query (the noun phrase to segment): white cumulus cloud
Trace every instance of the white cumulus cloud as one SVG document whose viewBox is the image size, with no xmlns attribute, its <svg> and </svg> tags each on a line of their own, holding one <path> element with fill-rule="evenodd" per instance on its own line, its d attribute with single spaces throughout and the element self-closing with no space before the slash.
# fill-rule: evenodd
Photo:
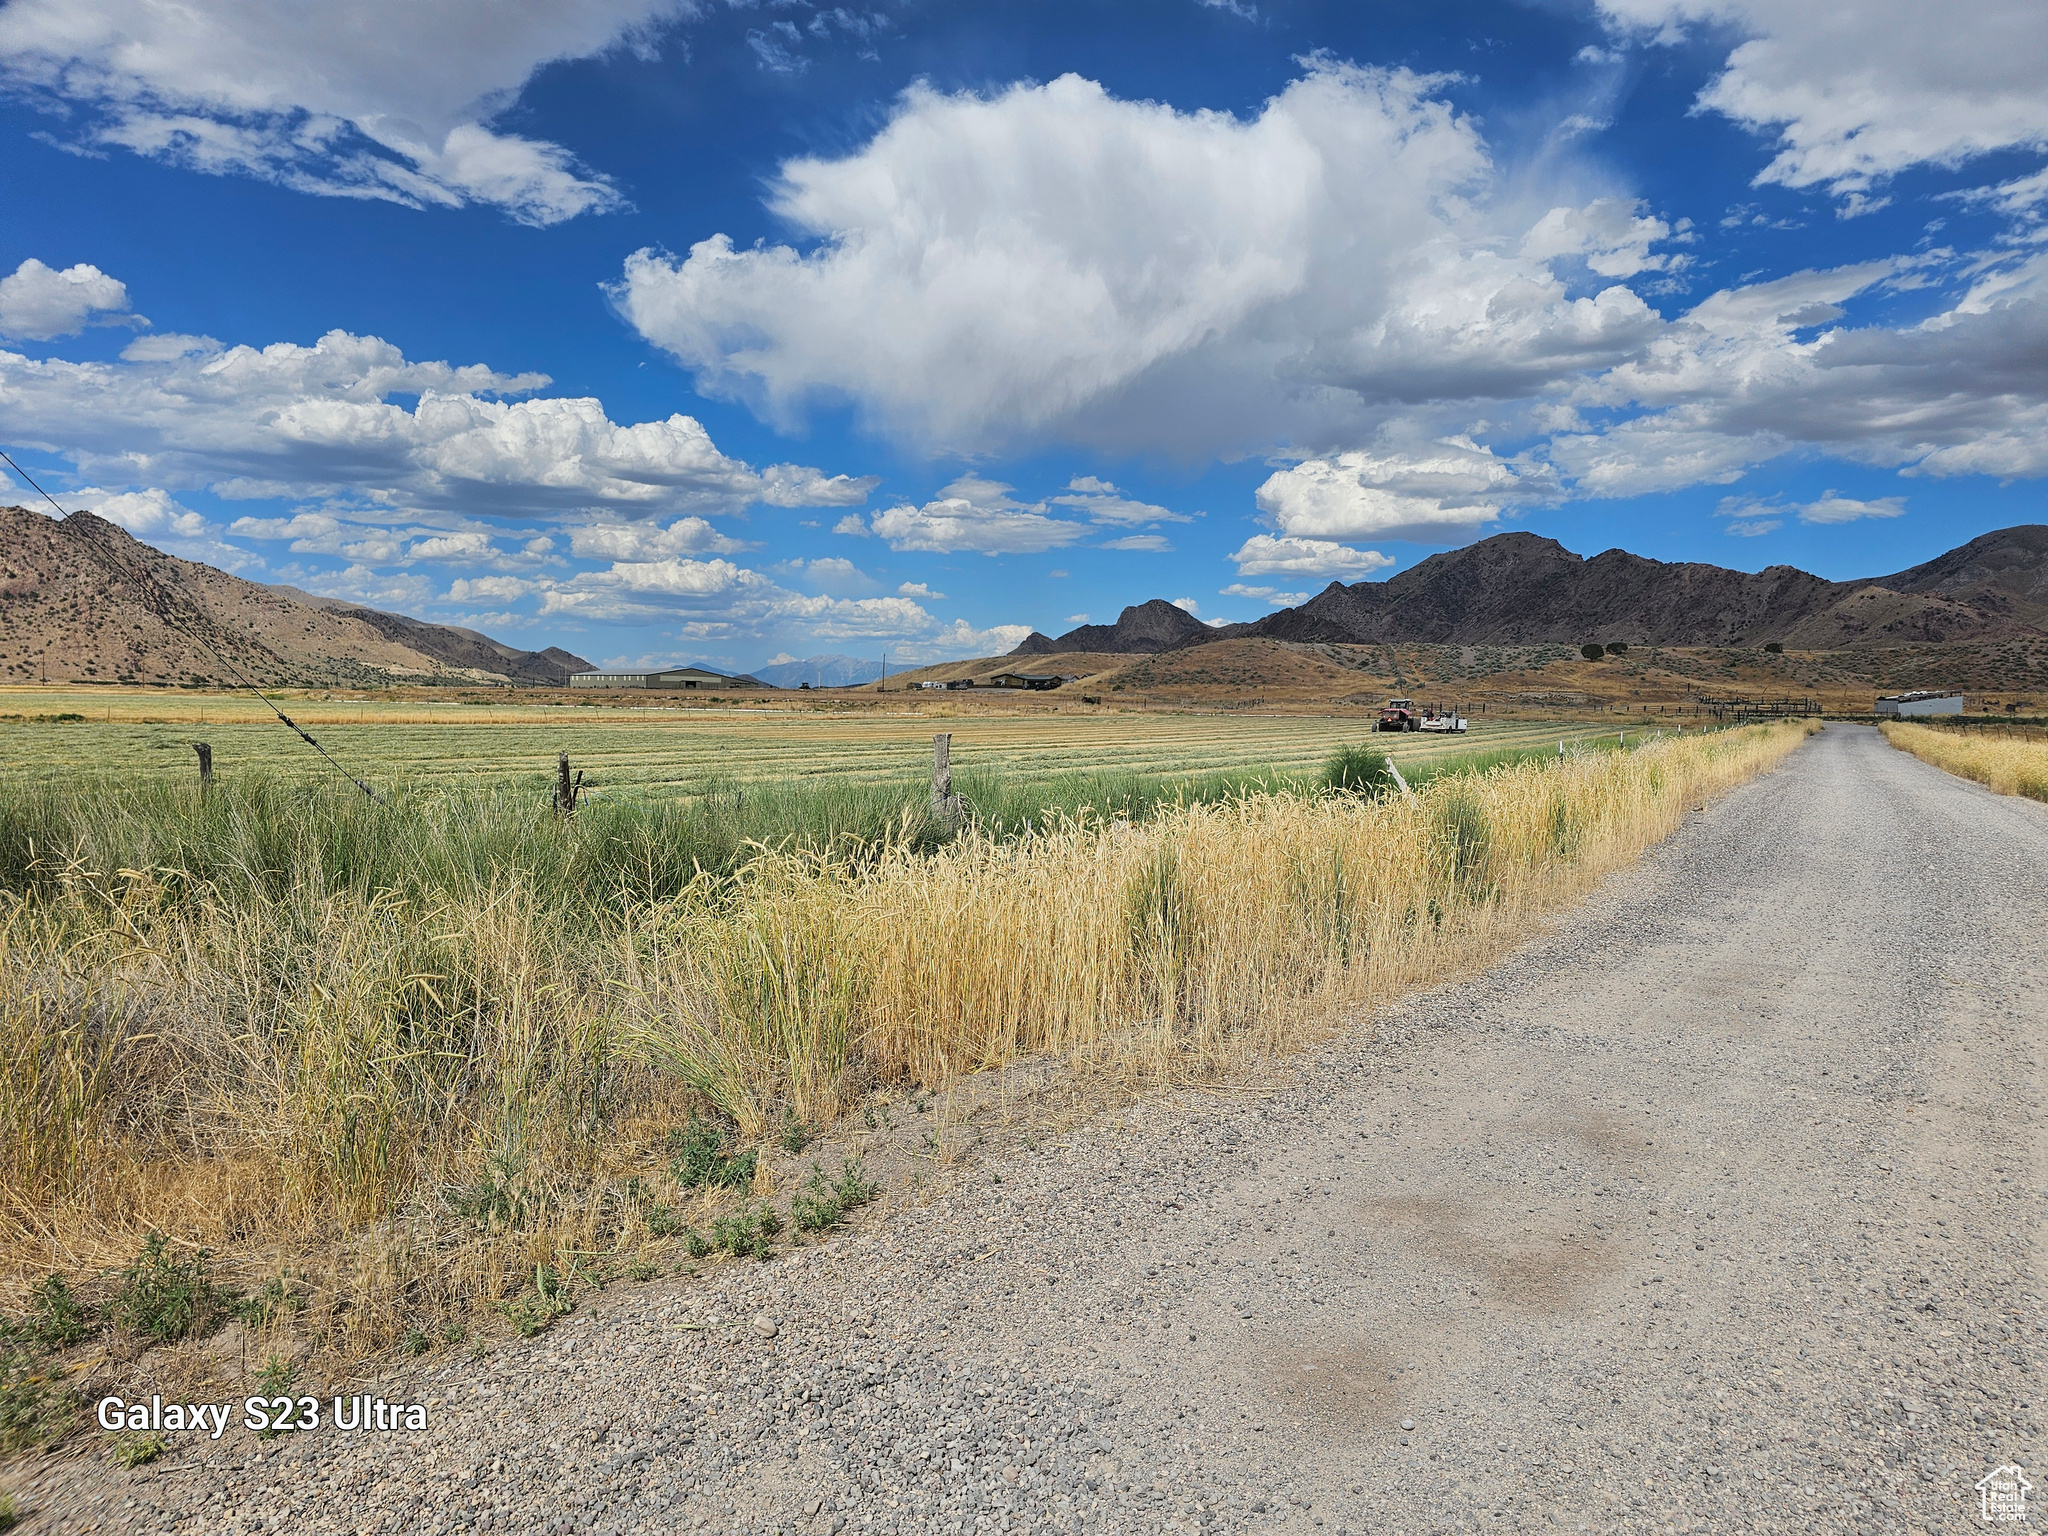
<svg viewBox="0 0 2048 1536">
<path fill-rule="evenodd" d="M 1049 497 L 1049 504 L 1074 509 L 1100 525 L 1140 526 L 1162 522 L 1191 522 L 1192 518 L 1157 505 L 1140 502 L 1120 494 L 1114 485 L 1091 477 L 1077 477 L 1071 481 L 1067 492 Z"/>
<path fill-rule="evenodd" d="M 1274 607 L 1284 607 L 1295 606 L 1307 601 L 1312 594 L 1304 591 L 1288 591 L 1265 585 L 1249 585 L 1239 582 L 1230 584 L 1220 589 L 1220 595 L 1253 599 Z"/>
<path fill-rule="evenodd" d="M 1038 506 L 1021 504 L 1010 498 L 1010 485 L 966 474 L 942 489 L 936 498 L 920 506 L 904 504 L 874 514 L 868 528 L 898 552 L 1010 554 L 1037 553 L 1073 543 L 1087 533 L 1087 525 L 1050 517 Z"/>
<path fill-rule="evenodd" d="M 595 398 L 525 398 L 549 382 L 544 374 L 502 374 L 485 366 L 411 361 L 389 342 L 333 330 L 310 346 L 286 342 L 95 363 L 35 359 L 0 349 L 0 391 L 16 441 L 57 445 L 88 476 L 177 487 L 214 484 L 225 495 L 320 497 L 343 489 L 399 512 L 541 517 L 599 513 L 621 521 L 676 513 L 733 514 L 753 504 L 840 506 L 861 501 L 875 481 L 782 464 L 760 471 L 719 451 L 697 419 L 678 414 L 659 421 L 615 424 Z M 410 407 L 391 397 L 415 396 Z"/>
<path fill-rule="evenodd" d="M 851 400 L 873 426 L 902 442 L 967 452 L 1047 436 L 1187 455 L 1368 434 L 1393 405 L 1513 394 L 1624 356 L 1657 326 L 1655 314 L 1624 286 L 1575 297 L 1542 256 L 1507 254 L 1525 231 L 1479 211 L 1496 173 L 1476 128 L 1441 99 L 1436 79 L 1320 59 L 1249 118 L 1119 99 L 1077 75 L 982 95 L 911 88 L 884 129 L 850 156 L 785 163 L 769 202 L 807 244 L 738 248 L 723 234 L 697 242 L 681 262 L 647 249 L 630 258 L 613 297 L 633 326 L 696 373 L 700 388 L 745 400 L 766 417 L 788 423 L 812 404 Z M 1614 270 L 1649 270 L 1661 223 L 1598 201 L 1537 241 Z"/>
<path fill-rule="evenodd" d="M 1869 188 L 1902 171 L 1926 163 L 1948 166 L 1994 151 L 2048 147 L 2048 32 L 2038 0 L 1955 0 L 1943 5 L 1881 0 L 1596 0 L 1601 12 L 1621 31 L 1647 31 L 1660 41 L 1675 42 L 1700 25 L 1731 27 L 1741 36 L 1720 73 L 1701 94 L 1700 104 L 1752 129 L 1775 134 L 1779 151 L 1756 180 L 1794 187 L 1823 186 L 1869 207 Z"/>
<path fill-rule="evenodd" d="M 1396 563 L 1378 551 L 1360 550 L 1329 540 L 1298 537 L 1278 537 L 1262 534 L 1253 536 L 1229 557 L 1237 566 L 1241 576 L 1270 575 L 1346 577 L 1357 581 Z"/>
<path fill-rule="evenodd" d="M 1650 246 L 1670 239 L 1675 231 L 1661 219 L 1640 215 L 1636 204 L 1616 198 L 1598 199 L 1582 208 L 1555 207 L 1543 216 L 1521 240 L 1521 254 L 1542 262 L 1565 256 L 1582 256 L 1590 270 L 1605 277 L 1629 277 L 1645 271 L 1668 271 L 1684 267 L 1689 259 L 1681 253 L 1651 254 Z"/>
<path fill-rule="evenodd" d="M 265 0 L 15 0 L 0 9 L 0 75 L 13 89 L 68 109 L 83 149 L 118 147 L 205 173 L 249 175 L 314 194 L 380 199 L 420 207 L 487 203 L 525 223 L 543 225 L 623 205 L 611 181 L 585 169 L 564 146 L 491 128 L 535 72 L 550 62 L 590 57 L 623 42 L 645 42 L 653 25 L 691 9 L 686 0 L 513 0 L 481 6 L 462 0 L 362 0 L 353 4 L 275 4 Z"/>
<path fill-rule="evenodd" d="M 486 576 L 473 578 L 459 578 L 451 582 L 448 596 L 450 601 L 460 604 L 499 603 L 514 601 L 535 590 L 535 582 L 511 576 Z"/>
<path fill-rule="evenodd" d="M 70 508 L 86 510 L 115 523 L 137 536 L 152 539 L 197 539 L 215 531 L 202 515 L 182 506 L 161 489 L 114 493 L 87 487 L 64 497 Z"/>
<path fill-rule="evenodd" d="M 1357 450 L 1302 462 L 1272 475 L 1259 487 L 1255 499 L 1266 521 L 1285 534 L 1319 539 L 1400 538 L 1439 541 L 1463 540 L 1496 519 L 1507 500 L 1545 487 L 1540 477 L 1535 481 L 1466 436 L 1403 450 Z"/>
<path fill-rule="evenodd" d="M 902 662 L 928 662 L 965 657 L 1000 655 L 1012 650 L 1032 633 L 1031 626 L 1022 624 L 1000 624 L 978 629 L 963 619 L 924 637 L 900 644 L 895 651 L 895 660 Z"/>
<path fill-rule="evenodd" d="M 0 279 L 0 336 L 42 341 L 75 334 L 98 317 L 111 317 L 114 322 L 148 323 L 130 314 L 126 285 L 92 265 L 80 263 L 59 271 L 32 257 L 23 260 L 14 272 Z"/>
<path fill-rule="evenodd" d="M 675 520 L 664 528 L 649 524 L 608 522 L 572 526 L 566 530 L 573 556 L 619 560 L 646 560 L 678 554 L 737 553 L 749 547 L 745 542 L 727 537 L 700 516 Z"/>
<path fill-rule="evenodd" d="M 1819 500 L 1793 508 L 1802 523 L 1826 525 L 1839 524 L 1872 518 L 1887 519 L 1903 515 L 1906 509 L 1904 498 L 1896 496 L 1862 500 L 1843 497 L 1830 488 Z"/>
<path fill-rule="evenodd" d="M 2039 361 L 2048 342 L 2048 255 L 2036 254 L 1982 266 L 1964 293 L 1918 324 L 1899 327 L 1842 323 L 1852 300 L 1887 285 L 1916 283 L 1923 274 L 1912 261 L 1883 261 L 1790 276 L 1713 295 L 1671 325 L 1638 358 L 1575 385 L 1568 398 L 1619 418 L 1603 430 L 1559 433 L 1544 454 L 1578 496 L 1631 496 L 1695 484 L 1732 482 L 1753 466 L 1800 448 L 1915 475 L 1986 474 L 2006 478 L 2048 474 L 2048 376 Z"/>
</svg>

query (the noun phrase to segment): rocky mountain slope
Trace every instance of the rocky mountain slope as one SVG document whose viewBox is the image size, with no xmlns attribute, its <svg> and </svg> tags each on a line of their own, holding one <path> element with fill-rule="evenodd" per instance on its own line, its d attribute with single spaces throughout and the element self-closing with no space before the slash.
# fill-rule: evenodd
<svg viewBox="0 0 2048 1536">
<path fill-rule="evenodd" d="M 1607 642 L 1680 646 L 1755 646 L 1774 641 L 1798 650 L 1833 650 L 2037 637 L 2048 632 L 2048 525 L 2027 525 L 1986 534 L 1936 559 L 1893 575 L 1836 583 L 1787 565 L 1749 574 L 1699 562 L 1666 563 L 1613 548 L 1588 560 L 1535 533 L 1511 532 L 1433 556 L 1385 582 L 1333 583 L 1314 599 L 1247 624 L 1212 629 L 1160 599 L 1127 609 L 1115 626 L 1084 626 L 1056 639 L 1034 634 L 1011 655 L 1074 651 L 1136 653 L 1251 635 L 1296 643 L 1512 645 Z"/>
<path fill-rule="evenodd" d="M 1215 633 L 1197 618 L 1161 598 L 1125 608 L 1113 625 L 1083 625 L 1054 639 L 1034 631 L 1008 655 L 1023 656 L 1073 652 L 1108 654 L 1133 654 L 1152 653 L 1196 642 Z"/>
<path fill-rule="evenodd" d="M 21 507 L 0 508 L 0 681 L 94 681 L 172 684 L 233 681 L 229 663 L 258 684 L 376 686 L 412 682 L 505 682 L 554 685 L 590 664 L 560 648 L 529 653 L 466 629 L 437 625 L 280 587 L 265 586 L 165 554 L 91 514 L 77 513 L 61 522 Z"/>
<path fill-rule="evenodd" d="M 1332 585 L 1312 601 L 1235 630 L 1294 641 L 1495 644 L 1607 642 L 1676 645 L 1756 645 L 1776 640 L 1797 650 L 1949 642 L 2036 634 L 2048 625 L 2048 527 L 2030 526 L 1992 533 L 1923 566 L 1887 577 L 1835 583 L 1786 565 L 1749 574 L 1695 562 L 1666 563 L 1612 549 L 1587 560 L 1533 533 L 1509 533 L 1431 557 L 1387 581 Z"/>
</svg>

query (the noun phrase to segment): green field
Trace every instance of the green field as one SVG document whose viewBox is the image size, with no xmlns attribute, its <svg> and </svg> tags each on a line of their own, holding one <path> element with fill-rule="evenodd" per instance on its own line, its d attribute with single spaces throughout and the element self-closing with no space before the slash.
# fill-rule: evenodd
<svg viewBox="0 0 2048 1536">
<path fill-rule="evenodd" d="M 906 782 L 928 772 L 934 731 L 951 731 L 953 763 L 959 773 L 1024 783 L 1074 774 L 1206 775 L 1264 770 L 1287 775 L 1314 769 L 1339 745 L 1369 742 L 1408 766 L 1448 756 L 1614 737 L 1612 723 L 1476 722 L 1465 736 L 1379 735 L 1357 718 L 1126 713 L 1002 715 L 827 712 L 706 708 L 595 709 L 575 706 L 488 706 L 420 701 L 361 702 L 298 698 L 280 701 L 352 773 L 380 787 L 421 789 L 536 780 L 552 772 L 557 753 L 565 750 L 599 793 L 668 798 L 769 781 Z M 0 771 L 20 783 L 70 779 L 176 782 L 195 779 L 194 740 L 211 743 L 217 775 L 271 778 L 315 777 L 330 772 L 314 753 L 249 699 L 84 691 L 0 690 Z"/>
</svg>

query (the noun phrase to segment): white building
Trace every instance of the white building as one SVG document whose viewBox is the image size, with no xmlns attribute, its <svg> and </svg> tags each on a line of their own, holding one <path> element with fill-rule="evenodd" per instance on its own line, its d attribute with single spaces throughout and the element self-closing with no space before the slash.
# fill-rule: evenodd
<svg viewBox="0 0 2048 1536">
<path fill-rule="evenodd" d="M 1876 700 L 1875 711 L 1878 715 L 1904 716 L 1960 715 L 1964 710 L 1964 695 L 1959 693 L 1920 691 L 1880 697 Z"/>
<path fill-rule="evenodd" d="M 687 666 L 667 669 L 620 671 L 602 669 L 573 674 L 569 678 L 570 687 L 611 690 L 643 689 L 684 690 L 740 688 L 757 688 L 763 686 L 758 680 L 748 676 L 731 676 L 701 667 Z"/>
</svg>

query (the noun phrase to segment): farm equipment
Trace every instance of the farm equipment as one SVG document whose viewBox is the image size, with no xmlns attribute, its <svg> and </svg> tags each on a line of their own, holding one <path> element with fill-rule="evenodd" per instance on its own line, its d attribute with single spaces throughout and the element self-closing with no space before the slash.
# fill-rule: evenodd
<svg viewBox="0 0 2048 1536">
<path fill-rule="evenodd" d="M 1444 709 L 1438 706 L 1418 707 L 1411 699 L 1393 698 L 1381 709 L 1377 726 L 1379 731 L 1418 731 L 1440 733 L 1464 733 L 1468 727 L 1468 721 L 1454 709 Z"/>
</svg>

